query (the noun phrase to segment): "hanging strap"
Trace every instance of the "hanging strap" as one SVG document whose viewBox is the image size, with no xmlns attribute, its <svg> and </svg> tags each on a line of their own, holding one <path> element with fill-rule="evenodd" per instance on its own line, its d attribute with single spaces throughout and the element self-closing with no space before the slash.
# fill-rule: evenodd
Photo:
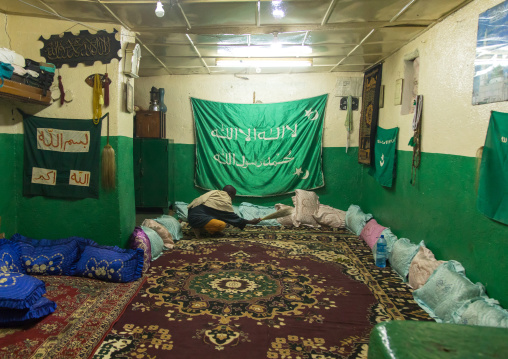
<svg viewBox="0 0 508 359">
<path fill-rule="evenodd" d="M 423 95 L 417 95 L 416 101 L 416 105 L 413 120 L 413 126 L 414 134 L 412 139 L 413 151 L 412 166 L 410 184 L 415 185 L 416 181 L 416 172 L 420 165 L 421 159 L 421 119 L 423 103 Z"/>
<path fill-rule="evenodd" d="M 352 97 L 350 94 L 347 99 L 347 110 L 345 124 L 347 134 L 346 153 L 348 152 L 348 148 L 350 147 L 350 135 L 352 131 L 353 122 L 352 105 Z"/>
<path fill-rule="evenodd" d="M 103 102 L 102 91 L 102 85 L 101 81 L 100 76 L 99 74 L 95 74 L 94 78 L 93 95 L 93 122 L 96 126 L 100 121 L 101 116 L 102 118 L 102 109 L 101 98 Z"/>
</svg>

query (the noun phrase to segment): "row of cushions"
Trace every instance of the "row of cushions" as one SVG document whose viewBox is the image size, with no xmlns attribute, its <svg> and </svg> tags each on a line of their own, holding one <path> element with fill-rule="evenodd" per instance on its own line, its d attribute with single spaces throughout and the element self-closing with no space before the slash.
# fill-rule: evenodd
<svg viewBox="0 0 508 359">
<path fill-rule="evenodd" d="M 334 208 L 320 203 L 318 195 L 314 192 L 297 189 L 292 199 L 294 210 L 291 215 L 276 219 L 279 223 L 285 226 L 293 226 L 298 227 L 302 225 L 305 226 L 317 228 L 323 225 L 335 228 L 341 228 L 345 226 L 345 222 L 346 212 Z M 275 206 L 276 210 L 284 209 L 291 206 L 289 206 L 282 204 L 276 204 Z"/>
<path fill-rule="evenodd" d="M 168 250 L 174 247 L 176 241 L 183 239 L 183 234 L 180 222 L 172 216 L 164 215 L 155 219 L 148 219 L 144 220 L 141 226 L 136 227 L 130 237 L 129 242 L 130 248 L 143 250 L 144 254 L 144 260 L 143 273 L 146 273 L 150 266 L 150 262 L 159 258 L 162 254 L 164 250 Z"/>
<path fill-rule="evenodd" d="M 320 227 L 320 225 L 325 225 L 331 227 L 340 228 L 345 226 L 345 222 L 346 212 L 319 203 L 319 197 L 314 192 L 297 189 L 292 199 L 294 211 L 291 215 L 275 219 L 262 221 L 257 225 L 262 226 L 277 226 L 281 225 L 298 227 L 302 225 L 312 227 Z M 235 213 L 239 216 L 246 219 L 262 218 L 276 211 L 290 207 L 292 207 L 284 204 L 276 204 L 274 207 L 268 206 L 255 205 L 247 202 L 243 202 L 238 206 L 233 206 Z M 176 201 L 173 206 L 178 218 L 183 221 L 187 221 L 188 212 L 187 207 L 187 203 Z"/>
<path fill-rule="evenodd" d="M 414 297 L 418 304 L 433 318 L 438 322 L 499 327 L 508 328 L 508 311 L 502 308 L 497 301 L 486 296 L 482 283 L 473 284 L 465 275 L 465 271 L 461 264 L 453 260 L 449 261 L 436 260 L 434 255 L 425 245 L 423 241 L 418 244 L 411 243 L 407 238 L 398 239 L 389 229 L 378 224 L 371 214 L 366 214 L 357 206 L 351 205 L 346 215 L 346 226 L 355 233 L 360 231 L 360 238 L 366 242 L 372 250 L 375 259 L 377 241 L 382 234 L 387 241 L 388 259 L 392 268 L 414 289 Z"/>
<path fill-rule="evenodd" d="M 142 250 L 122 249 L 115 246 L 102 246 L 91 240 L 79 237 L 73 237 L 57 240 L 42 239 L 38 240 L 28 238 L 19 234 L 14 234 L 10 240 L 0 246 L 0 266 L 3 272 L 16 272 L 37 275 L 57 275 L 78 276 L 116 282 L 128 282 L 141 278 L 144 258 Z"/>
<path fill-rule="evenodd" d="M 46 292 L 45 283 L 39 279 L 22 273 L 24 269 L 19 258 L 20 252 L 20 246 L 5 239 L 0 239 L 0 326 L 4 327 L 18 324 L 40 318 L 54 312 L 57 304 L 43 296 Z"/>
</svg>

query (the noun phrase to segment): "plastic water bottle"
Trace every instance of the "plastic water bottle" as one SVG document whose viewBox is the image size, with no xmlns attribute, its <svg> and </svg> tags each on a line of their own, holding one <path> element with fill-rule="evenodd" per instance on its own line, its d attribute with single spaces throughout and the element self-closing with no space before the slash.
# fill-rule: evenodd
<svg viewBox="0 0 508 359">
<path fill-rule="evenodd" d="M 381 235 L 377 242 L 376 247 L 376 254 L 375 263 L 377 267 L 381 267 L 382 268 L 386 267 L 387 249 L 387 243 L 384 237 L 384 235 Z"/>
</svg>

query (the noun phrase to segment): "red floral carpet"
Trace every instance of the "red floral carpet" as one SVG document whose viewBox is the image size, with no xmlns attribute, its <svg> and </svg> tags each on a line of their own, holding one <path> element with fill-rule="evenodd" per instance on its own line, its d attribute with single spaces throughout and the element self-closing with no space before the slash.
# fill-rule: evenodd
<svg viewBox="0 0 508 359">
<path fill-rule="evenodd" d="M 35 324 L 22 328 L 0 328 L 0 358 L 4 359 L 49 358 L 55 359 L 76 358 L 87 358 L 114 322 L 122 313 L 125 307 L 143 284 L 144 279 L 129 283 L 112 283 L 96 280 L 76 277 L 58 276 L 36 276 L 46 283 L 47 292 L 45 296 L 57 303 L 57 309 L 51 314 Z"/>
<path fill-rule="evenodd" d="M 390 268 L 381 269 L 374 266 L 371 250 L 355 236 L 344 230 L 287 229 L 275 227 L 242 230 L 228 229 L 222 238 L 180 241 L 175 248 L 152 263 L 148 280 L 94 354 L 93 358 L 160 358 L 232 358 L 237 359 L 282 358 L 365 358 L 367 354 L 369 333 L 377 322 L 388 320 L 430 320 L 413 300 L 410 288 L 403 283 Z"/>
</svg>

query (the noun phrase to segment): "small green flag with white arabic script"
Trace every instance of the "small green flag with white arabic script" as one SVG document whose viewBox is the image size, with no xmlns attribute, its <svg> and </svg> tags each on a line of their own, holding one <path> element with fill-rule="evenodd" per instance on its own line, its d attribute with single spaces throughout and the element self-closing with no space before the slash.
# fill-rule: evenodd
<svg viewBox="0 0 508 359">
<path fill-rule="evenodd" d="M 488 128 L 480 166 L 480 173 L 478 191 L 477 206 L 480 212 L 490 218 L 508 225 L 508 113 L 492 111 Z"/>
<path fill-rule="evenodd" d="M 396 162 L 397 136 L 400 128 L 385 129 L 378 127 L 377 130 L 374 151 L 374 165 L 370 168 L 369 173 L 383 186 L 388 187 L 392 187 L 394 176 L 395 178 Z"/>
<path fill-rule="evenodd" d="M 295 101 L 267 104 L 236 104 L 215 102 L 191 98 L 195 123 L 196 139 L 196 164 L 195 185 L 205 189 L 220 189 L 229 184 L 236 188 L 238 196 L 258 197 L 285 194 L 300 189 L 309 190 L 324 186 L 322 166 L 322 132 L 326 103 L 328 94 Z"/>
<path fill-rule="evenodd" d="M 24 156 L 23 195 L 28 196 L 41 196 L 76 199 L 87 198 L 99 198 L 99 174 L 101 131 L 101 123 L 94 125 L 92 120 L 45 118 L 24 114 L 23 124 L 24 128 Z"/>
</svg>

